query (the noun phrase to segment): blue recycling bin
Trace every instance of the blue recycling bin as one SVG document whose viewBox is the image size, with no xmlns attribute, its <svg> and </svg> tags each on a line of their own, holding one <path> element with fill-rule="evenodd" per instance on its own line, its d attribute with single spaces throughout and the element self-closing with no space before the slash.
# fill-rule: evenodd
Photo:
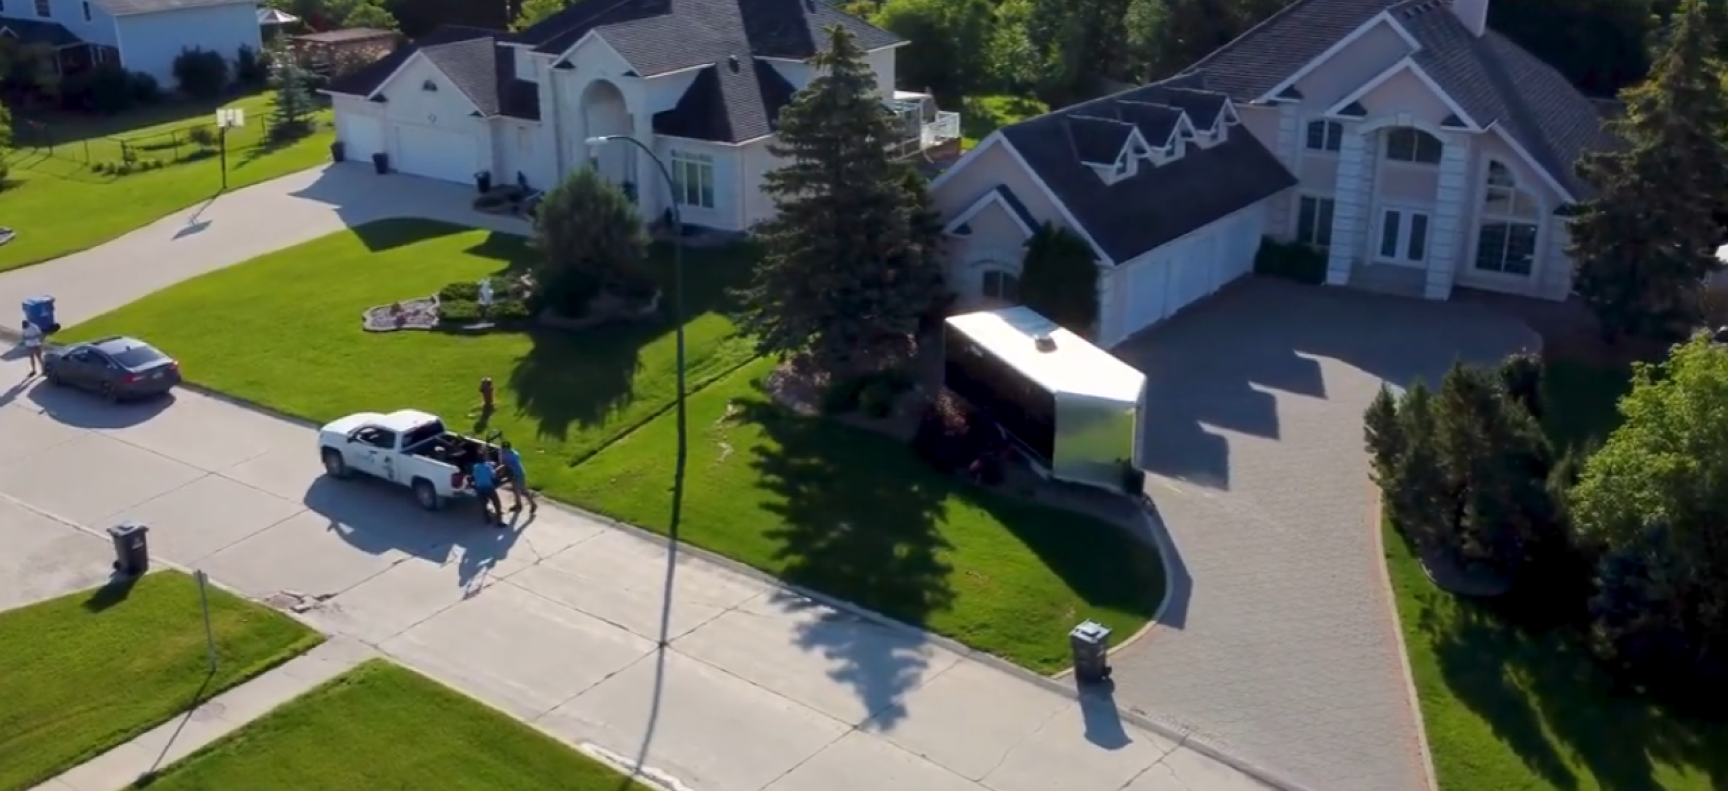
<svg viewBox="0 0 1728 791">
<path fill-rule="evenodd" d="M 23 301 L 22 308 L 24 319 L 47 333 L 57 330 L 58 326 L 55 321 L 55 299 L 51 296 L 42 295 L 28 298 Z"/>
</svg>

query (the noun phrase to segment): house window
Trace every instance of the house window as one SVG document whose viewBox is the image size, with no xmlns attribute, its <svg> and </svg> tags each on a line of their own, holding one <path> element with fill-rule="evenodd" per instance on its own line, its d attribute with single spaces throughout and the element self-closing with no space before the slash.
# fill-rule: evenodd
<svg viewBox="0 0 1728 791">
<path fill-rule="evenodd" d="M 1307 127 L 1306 142 L 1306 148 L 1311 151 L 1319 151 L 1336 152 L 1340 151 L 1343 132 L 1342 124 L 1336 121 L 1320 120 L 1310 121 Z"/>
<path fill-rule="evenodd" d="M 1422 130 L 1409 127 L 1401 127 L 1389 131 L 1386 135 L 1386 143 L 1385 158 L 1390 161 L 1423 164 L 1439 164 L 1444 146 L 1439 139 Z"/>
<path fill-rule="evenodd" d="M 82 15 L 85 22 L 92 21 L 92 11 L 89 2 L 82 2 Z"/>
<path fill-rule="evenodd" d="M 36 16 L 43 18 L 47 18 L 51 17 L 51 13 L 50 0 L 35 0 L 34 7 Z"/>
<path fill-rule="evenodd" d="M 1316 247 L 1323 248 L 1330 246 L 1335 204 L 1334 199 L 1312 196 L 1301 196 L 1299 200 L 1298 225 L 1296 236 L 1298 242 Z"/>
<path fill-rule="evenodd" d="M 715 176 L 712 156 L 674 151 L 671 156 L 675 198 L 680 205 L 709 209 L 715 208 Z"/>
<path fill-rule="evenodd" d="M 1431 221 L 1426 213 L 1407 209 L 1390 208 L 1382 210 L 1377 255 L 1382 260 L 1395 263 L 1420 264 L 1425 260 L 1427 238 Z"/>
<path fill-rule="evenodd" d="M 1510 169 L 1500 162 L 1490 162 L 1486 176 L 1475 262 L 1475 269 L 1512 275 L 1529 276 L 1533 270 L 1538 241 L 1541 208 L 1532 195 L 1519 189 L 1516 178 Z"/>
<path fill-rule="evenodd" d="M 984 297 L 1019 305 L 1019 281 L 1016 275 L 1004 271 L 991 269 L 984 272 L 982 276 L 982 293 Z"/>
</svg>

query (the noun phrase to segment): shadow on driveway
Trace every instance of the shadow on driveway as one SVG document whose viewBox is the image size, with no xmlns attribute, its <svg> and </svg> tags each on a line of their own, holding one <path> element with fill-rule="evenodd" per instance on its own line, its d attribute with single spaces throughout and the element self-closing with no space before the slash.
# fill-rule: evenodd
<svg viewBox="0 0 1728 791">
<path fill-rule="evenodd" d="M 58 387 L 38 378 L 24 392 L 24 396 L 52 420 L 67 426 L 90 430 L 120 429 L 139 425 L 156 417 L 173 405 L 177 399 L 172 392 L 159 396 L 116 403 L 107 402 L 99 395 L 68 387 Z"/>
<path fill-rule="evenodd" d="M 379 555 L 395 550 L 445 566 L 455 559 L 458 573 L 457 584 L 470 596 L 479 590 L 491 569 L 506 558 L 529 521 L 526 517 L 505 529 L 482 523 L 479 503 L 461 499 L 448 504 L 445 511 L 429 512 L 419 509 L 406 488 L 369 478 L 342 480 L 320 477 L 310 486 L 302 500 L 306 507 L 329 521 L 328 527 L 348 544 L 368 554 Z"/>
</svg>

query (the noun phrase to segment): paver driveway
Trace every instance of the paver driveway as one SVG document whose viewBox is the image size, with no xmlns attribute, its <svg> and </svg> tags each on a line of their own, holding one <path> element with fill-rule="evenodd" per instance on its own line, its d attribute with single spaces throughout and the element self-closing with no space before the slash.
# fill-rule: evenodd
<svg viewBox="0 0 1728 791">
<path fill-rule="evenodd" d="M 1415 791 L 1428 783 L 1382 560 L 1360 418 L 1382 381 L 1406 386 L 1418 377 L 1435 384 L 1454 359 L 1490 361 L 1538 342 L 1526 326 L 1478 305 L 1431 303 L 1271 281 L 1248 281 L 1126 344 L 1117 353 L 1147 372 L 1151 385 L 1145 430 L 1150 474 L 1147 489 L 1175 546 L 1173 597 L 1160 626 L 1117 659 L 1117 701 L 1306 785 L 1326 791 Z"/>
</svg>

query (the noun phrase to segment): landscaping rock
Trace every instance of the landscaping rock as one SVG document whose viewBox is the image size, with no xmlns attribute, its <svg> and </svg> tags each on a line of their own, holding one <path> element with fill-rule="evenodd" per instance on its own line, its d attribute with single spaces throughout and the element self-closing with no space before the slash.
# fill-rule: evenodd
<svg viewBox="0 0 1728 791">
<path fill-rule="evenodd" d="M 370 332 L 386 332 L 400 330 L 431 330 L 439 324 L 438 301 L 437 297 L 423 297 L 366 309 L 362 317 L 363 329 Z"/>
<path fill-rule="evenodd" d="M 3 245 L 11 241 L 15 238 L 16 234 L 14 230 L 8 227 L 0 227 L 0 245 Z"/>
</svg>

